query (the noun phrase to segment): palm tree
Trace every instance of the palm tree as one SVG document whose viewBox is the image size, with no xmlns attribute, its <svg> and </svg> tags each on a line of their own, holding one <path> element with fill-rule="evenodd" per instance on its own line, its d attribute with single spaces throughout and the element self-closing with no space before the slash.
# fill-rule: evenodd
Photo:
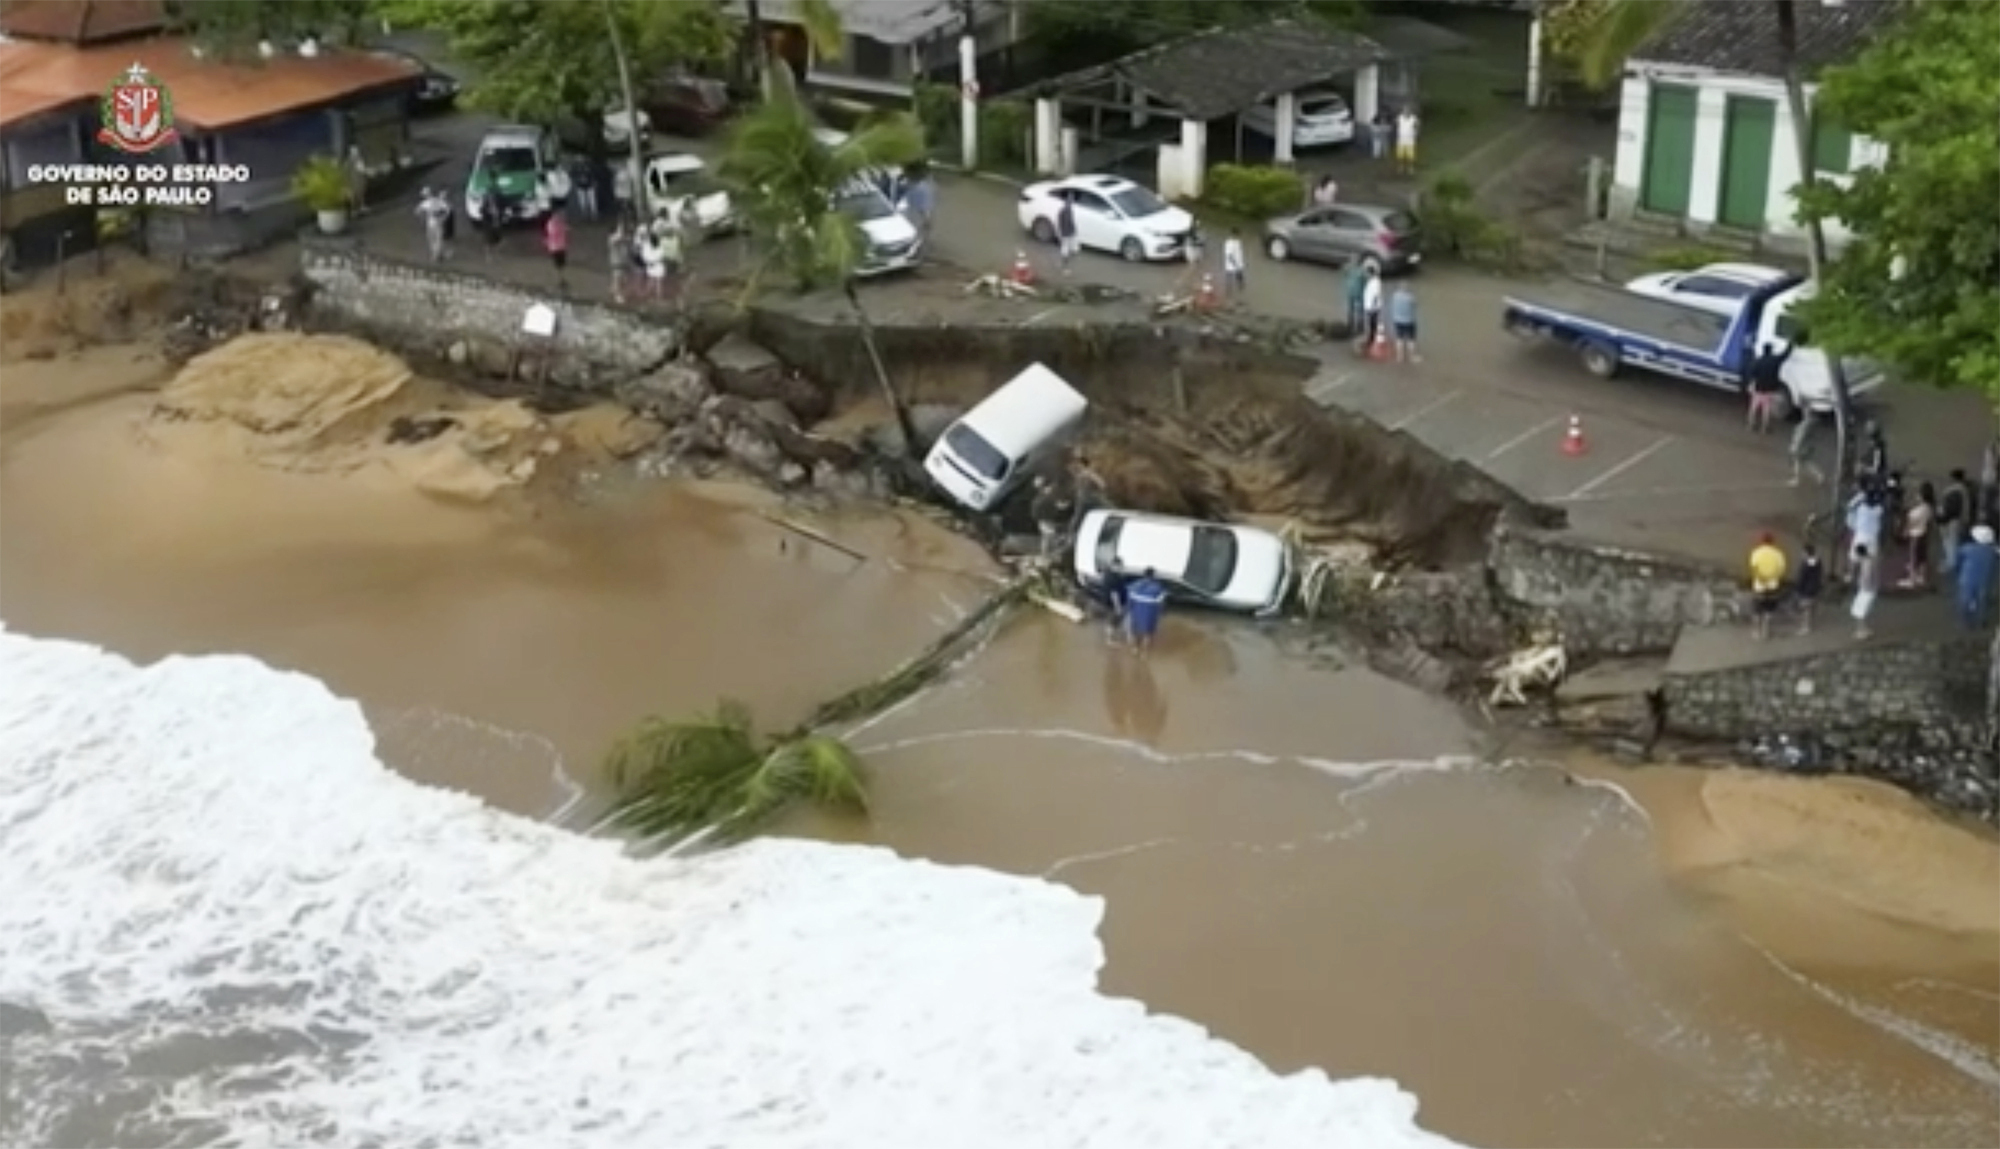
<svg viewBox="0 0 2000 1149">
<path fill-rule="evenodd" d="M 814 117 L 799 96 L 786 68 L 768 73 L 772 97 L 738 122 L 717 171 L 730 185 L 741 217 L 766 248 L 765 267 L 775 267 L 801 291 L 830 286 L 841 287 L 853 312 L 882 392 L 895 416 L 907 453 L 915 454 L 918 439 L 907 407 L 885 369 L 868 316 L 854 287 L 854 276 L 866 253 L 866 240 L 857 222 L 839 207 L 840 198 L 872 171 L 912 163 L 925 152 L 921 130 L 908 113 L 888 113 L 868 121 L 835 146 L 821 140 Z"/>
<path fill-rule="evenodd" d="M 1692 0 L 1598 0 L 1576 53 L 1581 77 L 1588 86 L 1601 88 L 1622 77 L 1625 62 L 1633 53 L 1693 9 Z M 1813 121 L 1798 64 L 1798 0 L 1769 0 L 1775 17 L 1777 46 L 1799 172 L 1806 181 L 1815 177 L 1812 153 Z M 1833 514 L 1830 521 L 1839 522 L 1843 481 L 1848 472 L 1850 392 L 1842 361 L 1838 355 L 1828 355 L 1829 373 L 1834 395 L 1836 447 L 1835 473 L 1831 487 Z M 1806 221 L 1808 266 L 1814 283 L 1820 282 L 1829 257 L 1823 224 L 1817 217 Z"/>
<path fill-rule="evenodd" d="M 607 758 L 608 772 L 621 797 L 608 822 L 649 839 L 662 838 L 672 843 L 708 830 L 724 841 L 742 840 L 792 802 L 805 801 L 821 807 L 865 812 L 867 807 L 861 761 L 851 748 L 833 736 L 800 731 L 777 737 L 759 737 L 747 708 L 725 699 L 712 713 L 677 722 L 651 717 L 613 746 Z"/>
</svg>

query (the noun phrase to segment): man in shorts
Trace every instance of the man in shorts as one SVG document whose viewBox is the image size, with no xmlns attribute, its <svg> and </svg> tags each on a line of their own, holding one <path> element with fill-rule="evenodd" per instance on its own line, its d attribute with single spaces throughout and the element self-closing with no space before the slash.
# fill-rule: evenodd
<svg viewBox="0 0 2000 1149">
<path fill-rule="evenodd" d="M 1750 553 L 1748 563 L 1753 603 L 1753 637 L 1761 641 L 1769 638 L 1772 619 L 1781 603 L 1783 587 L 1787 569 L 1787 559 L 1770 532 L 1765 532 Z"/>
<path fill-rule="evenodd" d="M 1080 249 L 1076 220 L 1072 204 L 1066 200 L 1060 204 L 1056 219 L 1056 228 L 1061 266 L 1064 274 L 1069 275 L 1071 262 Z"/>
<path fill-rule="evenodd" d="M 1417 144 L 1419 119 L 1413 106 L 1405 105 L 1397 117 L 1395 124 L 1395 159 L 1398 170 L 1405 175 L 1415 174 L 1417 159 Z"/>
<path fill-rule="evenodd" d="M 1139 579 L 1133 582 L 1127 590 L 1125 608 L 1128 633 L 1135 648 L 1141 651 L 1149 649 L 1156 635 L 1164 612 L 1166 593 L 1164 586 L 1157 578 L 1155 570 L 1147 568 Z"/>
<path fill-rule="evenodd" d="M 1389 318 L 1397 363 L 1416 363 L 1421 361 L 1417 349 L 1418 328 L 1417 315 L 1417 303 L 1413 292 L 1407 283 L 1400 283 L 1389 299 Z"/>
</svg>

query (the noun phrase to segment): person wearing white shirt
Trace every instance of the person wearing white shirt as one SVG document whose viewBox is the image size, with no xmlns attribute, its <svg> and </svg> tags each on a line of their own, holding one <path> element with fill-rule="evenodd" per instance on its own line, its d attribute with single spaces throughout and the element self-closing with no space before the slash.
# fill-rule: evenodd
<svg viewBox="0 0 2000 1149">
<path fill-rule="evenodd" d="M 1363 287 L 1362 308 L 1364 316 L 1362 348 L 1364 352 L 1373 344 L 1383 338 L 1382 316 L 1383 306 L 1383 288 L 1379 270 L 1372 266 L 1367 269 L 1367 277 Z"/>
<path fill-rule="evenodd" d="M 1406 174 L 1413 174 L 1416 167 L 1419 120 L 1413 107 L 1406 105 L 1397 116 L 1395 127 L 1395 157 L 1399 169 Z"/>
<path fill-rule="evenodd" d="M 1884 501 L 1882 492 L 1878 488 L 1866 487 L 1853 497 L 1848 506 L 1846 521 L 1849 533 L 1848 554 L 1850 573 L 1859 566 L 1862 553 L 1879 556 L 1884 514 Z"/>
<path fill-rule="evenodd" d="M 1239 229 L 1232 229 L 1224 244 L 1222 255 L 1225 284 L 1225 291 L 1233 295 L 1241 295 L 1246 288 L 1246 269 L 1245 252 Z"/>
</svg>

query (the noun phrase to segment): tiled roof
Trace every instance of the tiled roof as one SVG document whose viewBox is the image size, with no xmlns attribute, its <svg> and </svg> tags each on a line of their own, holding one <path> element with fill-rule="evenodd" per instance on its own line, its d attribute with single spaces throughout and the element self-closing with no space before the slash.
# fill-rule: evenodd
<svg viewBox="0 0 2000 1149">
<path fill-rule="evenodd" d="M 101 98 L 136 62 L 169 92 L 177 123 L 213 130 L 331 101 L 352 94 L 414 81 L 419 67 L 405 58 L 387 54 L 325 49 L 314 59 L 287 54 L 259 63 L 235 64 L 194 57 L 184 39 L 167 37 L 89 47 L 19 41 L 0 43 L 0 127 L 66 104 Z"/>
<path fill-rule="evenodd" d="M 1058 93 L 1121 78 L 1171 110 L 1192 119 L 1209 120 L 1235 114 L 1285 93 L 1320 84 L 1358 68 L 1393 57 L 1382 45 L 1364 36 L 1316 23 L 1281 19 L 1258 25 L 1204 31 L 1149 48 L 1112 62 L 1047 80 L 1033 86 L 1041 93 Z"/>
<path fill-rule="evenodd" d="M 162 0 L 7 0 L 0 4 L 0 32 L 15 37 L 83 45 L 160 30 L 167 24 Z"/>
<path fill-rule="evenodd" d="M 1655 0 L 1682 6 L 1686 11 L 1633 53 L 1632 64 L 1672 64 L 1775 77 L 1783 71 L 1779 54 L 1776 9 L 1768 0 Z M 1834 6 L 1811 0 L 1796 0 L 1799 66 L 1806 75 L 1853 58 L 1894 20 L 1904 0 L 1848 0 Z"/>
</svg>

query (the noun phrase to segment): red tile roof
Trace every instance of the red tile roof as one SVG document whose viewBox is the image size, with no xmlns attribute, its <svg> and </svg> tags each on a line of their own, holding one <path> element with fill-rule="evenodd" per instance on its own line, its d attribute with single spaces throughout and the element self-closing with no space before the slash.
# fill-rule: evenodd
<svg viewBox="0 0 2000 1149">
<path fill-rule="evenodd" d="M 85 45 L 109 39 L 159 31 L 168 24 L 162 0 L 7 0 L 0 4 L 0 32 L 13 37 L 63 42 L 75 45 Z"/>
</svg>

